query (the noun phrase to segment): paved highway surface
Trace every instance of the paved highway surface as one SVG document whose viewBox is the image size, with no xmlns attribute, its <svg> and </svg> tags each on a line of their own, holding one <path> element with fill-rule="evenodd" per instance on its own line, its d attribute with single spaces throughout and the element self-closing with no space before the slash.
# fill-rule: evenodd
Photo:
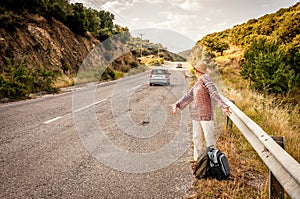
<svg viewBox="0 0 300 199">
<path fill-rule="evenodd" d="M 172 71 L 171 80 L 171 86 L 148 86 L 148 72 L 106 84 L 90 84 L 66 93 L 46 96 L 39 98 L 0 105 L 0 165 L 1 173 L 0 198 L 183 198 L 190 187 L 193 180 L 192 172 L 189 161 L 191 157 L 191 137 L 188 130 L 189 116 L 188 110 L 174 116 L 170 114 L 169 104 L 175 102 L 186 90 L 186 84 L 183 74 L 179 71 Z"/>
</svg>

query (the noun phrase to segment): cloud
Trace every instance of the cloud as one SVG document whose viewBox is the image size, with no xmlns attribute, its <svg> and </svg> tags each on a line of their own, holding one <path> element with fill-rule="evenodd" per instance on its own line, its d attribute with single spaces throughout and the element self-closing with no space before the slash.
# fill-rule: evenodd
<svg viewBox="0 0 300 199">
<path fill-rule="evenodd" d="M 177 5 L 180 7 L 184 10 L 187 11 L 196 11 L 203 8 L 200 2 L 198 1 L 191 1 L 185 0 L 187 1 L 183 1 L 179 4 Z"/>
</svg>

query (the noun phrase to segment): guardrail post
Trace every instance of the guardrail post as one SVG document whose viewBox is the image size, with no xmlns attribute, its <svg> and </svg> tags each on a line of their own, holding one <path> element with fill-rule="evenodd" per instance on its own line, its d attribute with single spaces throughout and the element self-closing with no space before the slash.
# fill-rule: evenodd
<svg viewBox="0 0 300 199">
<path fill-rule="evenodd" d="M 227 115 L 226 120 L 226 129 L 232 129 L 232 127 L 233 123 L 231 119 L 230 121 L 230 119 Z M 231 101 L 234 105 L 235 103 L 235 101 L 234 100 L 230 100 L 230 103 Z"/>
<path fill-rule="evenodd" d="M 269 198 L 272 199 L 283 199 L 284 197 L 284 190 L 280 183 L 278 181 L 272 173 L 271 171 L 269 174 L 270 178 L 269 176 L 270 181 L 269 186 Z M 272 136 L 273 140 L 278 144 L 284 149 L 284 137 L 280 136 Z"/>
</svg>

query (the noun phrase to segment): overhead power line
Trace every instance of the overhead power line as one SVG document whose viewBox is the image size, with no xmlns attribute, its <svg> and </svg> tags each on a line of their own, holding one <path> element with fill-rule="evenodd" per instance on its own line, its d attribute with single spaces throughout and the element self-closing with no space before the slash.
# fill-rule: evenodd
<svg viewBox="0 0 300 199">
<path fill-rule="evenodd" d="M 92 5 L 95 5 L 98 9 L 102 9 L 106 10 L 110 12 L 116 16 L 122 21 L 123 21 L 123 24 L 124 22 L 126 26 L 132 26 L 132 25 L 125 17 L 120 15 L 116 12 L 104 5 L 104 2 L 102 2 L 98 0 L 88 0 L 86 1 Z"/>
</svg>

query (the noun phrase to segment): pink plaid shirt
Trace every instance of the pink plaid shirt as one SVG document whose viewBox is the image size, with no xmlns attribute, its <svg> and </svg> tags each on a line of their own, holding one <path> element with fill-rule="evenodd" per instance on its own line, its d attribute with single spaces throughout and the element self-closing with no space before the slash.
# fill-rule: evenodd
<svg viewBox="0 0 300 199">
<path fill-rule="evenodd" d="M 216 103 L 218 107 L 223 109 L 227 106 L 224 102 L 220 97 L 216 88 L 214 84 L 211 76 L 207 74 L 203 74 L 198 80 L 195 84 L 181 99 L 176 102 L 176 106 L 180 109 L 182 110 L 183 109 L 189 104 L 193 101 L 195 102 L 192 106 L 191 111 L 192 115 L 192 119 L 198 121 L 207 121 L 214 120 L 214 114 L 213 109 L 212 100 Z"/>
</svg>

